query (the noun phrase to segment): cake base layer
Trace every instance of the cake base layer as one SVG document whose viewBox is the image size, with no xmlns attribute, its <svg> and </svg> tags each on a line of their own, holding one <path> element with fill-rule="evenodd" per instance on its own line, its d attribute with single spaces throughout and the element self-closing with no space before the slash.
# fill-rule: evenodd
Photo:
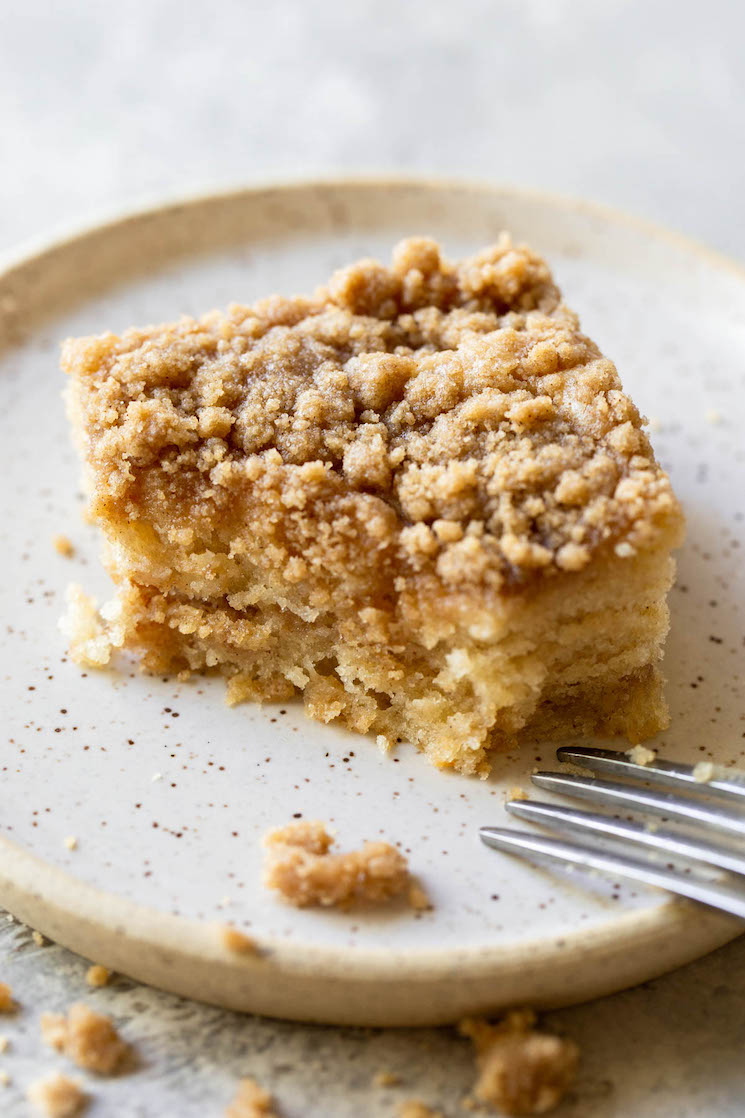
<svg viewBox="0 0 745 1118">
<path fill-rule="evenodd" d="M 634 744 L 667 727 L 668 718 L 657 664 L 669 621 L 665 598 L 675 568 L 664 552 L 624 560 L 612 554 L 581 573 L 537 585 L 530 596 L 499 597 L 489 606 L 481 596 L 443 603 L 431 621 L 429 643 L 398 645 L 369 625 L 352 636 L 342 633 L 333 612 L 320 613 L 312 622 L 291 607 L 279 608 L 262 583 L 243 591 L 255 604 L 237 609 L 222 602 L 206 603 L 132 584 L 121 587 L 115 600 L 106 607 L 104 625 L 93 619 L 87 604 L 68 625 L 81 659 L 107 658 L 114 647 L 136 651 L 144 668 L 158 674 L 218 671 L 227 677 L 227 701 L 286 701 L 301 694 L 307 715 L 324 722 L 339 720 L 357 732 L 376 734 L 383 747 L 405 739 L 419 746 L 436 765 L 486 775 L 493 755 L 540 739 L 582 735 L 625 736 Z"/>
</svg>

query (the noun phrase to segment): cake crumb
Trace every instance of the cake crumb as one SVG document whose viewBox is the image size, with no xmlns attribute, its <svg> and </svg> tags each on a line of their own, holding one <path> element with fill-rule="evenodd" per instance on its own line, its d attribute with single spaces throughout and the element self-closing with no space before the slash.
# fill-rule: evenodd
<svg viewBox="0 0 745 1118">
<path fill-rule="evenodd" d="M 233 953 L 247 955 L 256 955 L 260 954 L 259 946 L 256 940 L 231 925 L 223 925 L 220 930 L 221 939 L 225 947 Z"/>
<path fill-rule="evenodd" d="M 8 1072 L 4 1069 L 0 1069 L 0 1086 L 6 1087 L 10 1085 L 11 1081 L 11 1078 Z"/>
<path fill-rule="evenodd" d="M 378 734 L 376 737 L 376 743 L 381 753 L 388 753 L 393 748 L 393 744 L 390 738 L 383 734 Z"/>
<path fill-rule="evenodd" d="M 698 783 L 708 783 L 714 778 L 714 766 L 711 762 L 699 761 L 694 767 L 692 773 L 693 780 Z"/>
<path fill-rule="evenodd" d="M 278 1118 L 271 1094 L 261 1088 L 253 1078 L 244 1078 L 240 1080 L 236 1096 L 225 1112 L 225 1118 Z"/>
<path fill-rule="evenodd" d="M 539 1115 L 547 1113 L 558 1105 L 575 1076 L 579 1053 L 575 1042 L 534 1030 L 536 1016 L 530 1009 L 509 1012 L 497 1026 L 476 1018 L 461 1021 L 458 1031 L 472 1039 L 476 1049 L 478 1076 L 474 1089 L 474 1096 L 477 1101 L 491 1105 L 510 1116 Z"/>
<path fill-rule="evenodd" d="M 513 800 L 524 801 L 529 799 L 527 792 L 521 786 L 514 786 L 508 790 L 506 797 L 509 800 Z"/>
<path fill-rule="evenodd" d="M 45 938 L 40 932 L 36 930 L 32 930 L 31 936 L 33 941 L 36 946 L 41 947 L 46 946 L 48 942 Z"/>
<path fill-rule="evenodd" d="M 82 1113 L 88 1102 L 88 1096 L 82 1089 L 78 1082 L 60 1073 L 53 1073 L 30 1085 L 27 1091 L 28 1100 L 49 1118 L 73 1118 Z"/>
<path fill-rule="evenodd" d="M 377 1087 L 391 1087 L 399 1085 L 402 1082 L 400 1076 L 388 1070 L 379 1070 L 373 1077 L 373 1085 Z"/>
<path fill-rule="evenodd" d="M 83 1003 L 76 1003 L 70 1007 L 67 1015 L 55 1013 L 43 1013 L 41 1019 L 41 1031 L 43 1040 L 51 1047 L 62 1053 L 78 1066 L 101 1075 L 110 1075 L 119 1069 L 130 1050 L 128 1044 L 122 1040 L 110 1019 L 93 1011 Z"/>
<path fill-rule="evenodd" d="M 10 986 L 4 983 L 0 982 L 0 1013 L 5 1013 L 12 1012 L 15 1008 L 15 1003 Z"/>
<path fill-rule="evenodd" d="M 443 1118 L 442 1113 L 431 1108 L 420 1100 L 413 1099 L 403 1102 L 399 1107 L 397 1113 L 397 1118 Z"/>
<path fill-rule="evenodd" d="M 52 541 L 55 551 L 60 555 L 64 557 L 69 558 L 73 556 L 75 552 L 74 546 L 71 540 L 65 534 L 57 534 L 53 536 Z"/>
<path fill-rule="evenodd" d="M 85 979 L 87 984 L 92 987 L 99 988 L 107 985 L 111 978 L 111 972 L 105 967 L 99 964 L 94 964 L 89 967 L 86 973 Z"/>
<path fill-rule="evenodd" d="M 317 905 L 328 907 L 346 905 L 354 901 L 382 902 L 402 893 L 411 885 L 407 861 L 401 853 L 388 843 L 367 841 L 359 850 L 338 854 L 328 853 L 334 840 L 322 822 L 301 821 L 269 832 L 264 839 L 267 855 L 264 881 L 267 886 L 280 892 L 285 899 L 298 907 Z"/>
<path fill-rule="evenodd" d="M 8 1037 L 4 1035 L 0 1035 L 0 1053 L 4 1053 L 8 1050 L 10 1043 Z"/>
<path fill-rule="evenodd" d="M 656 759 L 657 755 L 655 751 L 642 745 L 635 745 L 632 749 L 628 750 L 626 755 L 633 763 L 641 766 L 645 766 L 653 763 Z"/>
<path fill-rule="evenodd" d="M 76 850 L 78 845 L 78 839 L 74 836 L 67 836 L 64 840 L 64 844 L 67 849 L 71 851 Z"/>
<path fill-rule="evenodd" d="M 413 881 L 409 887 L 408 896 L 409 903 L 412 908 L 418 911 L 432 910 L 433 906 L 425 890 L 417 883 Z"/>
<path fill-rule="evenodd" d="M 100 668 L 108 664 L 111 658 L 113 643 L 110 636 L 93 599 L 85 593 L 79 585 L 71 583 L 66 592 L 67 608 L 59 623 L 59 628 L 68 639 L 69 655 L 74 662 L 81 666 Z"/>
</svg>

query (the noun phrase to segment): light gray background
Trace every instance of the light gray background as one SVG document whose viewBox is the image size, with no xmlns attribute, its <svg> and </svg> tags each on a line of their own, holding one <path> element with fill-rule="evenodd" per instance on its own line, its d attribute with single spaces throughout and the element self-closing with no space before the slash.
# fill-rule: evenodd
<svg viewBox="0 0 745 1118">
<path fill-rule="evenodd" d="M 169 0 L 123 0 L 119 3 L 8 1 L 0 6 L 0 251 L 156 198 L 253 181 L 370 171 L 423 172 L 484 178 L 594 198 L 671 225 L 745 261 L 745 9 L 731 0 L 668 3 L 585 0 L 415 0 L 174 3 Z M 389 1031 L 314 1029 L 241 1017 L 187 1003 L 122 981 L 86 999 L 115 1016 L 141 1053 L 139 1072 L 95 1087 L 92 1115 L 197 1118 L 220 1114 L 240 1074 L 254 1074 L 275 1091 L 287 1118 L 338 1118 L 392 1115 L 398 1100 L 418 1094 L 455 1116 L 473 1077 L 469 1048 L 448 1030 Z M 557 1113 L 564 1117 L 732 1118 L 745 1112 L 745 944 L 741 941 L 674 975 L 604 1001 L 554 1014 L 549 1022 L 581 1043 L 584 1063 L 576 1094 Z M 84 964 L 56 946 L 36 948 L 26 931 L 10 923 L 0 929 L 2 975 L 16 990 L 22 1008 L 0 1024 L 12 1047 L 0 1060 L 14 1082 L 0 1094 L 0 1113 L 13 1118 L 27 1113 L 21 1088 L 56 1063 L 38 1041 L 38 1012 L 86 995 Z M 402 1073 L 406 1085 L 388 1092 L 371 1086 L 372 1074 L 383 1067 Z"/>
</svg>

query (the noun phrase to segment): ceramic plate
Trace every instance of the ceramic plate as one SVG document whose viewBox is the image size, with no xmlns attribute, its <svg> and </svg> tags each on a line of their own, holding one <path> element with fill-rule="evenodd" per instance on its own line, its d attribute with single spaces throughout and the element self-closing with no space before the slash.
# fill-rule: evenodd
<svg viewBox="0 0 745 1118">
<path fill-rule="evenodd" d="M 57 623 L 70 580 L 103 598 L 108 592 L 95 531 L 82 520 L 79 474 L 60 400 L 59 343 L 65 337 L 169 319 L 273 292 L 304 292 L 360 254 L 384 257 L 404 234 L 433 234 L 452 256 L 481 247 L 506 228 L 544 253 L 585 328 L 617 363 L 626 387 L 650 420 L 655 446 L 686 508 L 690 531 L 680 559 L 666 663 L 673 727 L 655 743 L 663 756 L 741 765 L 745 754 L 745 704 L 742 692 L 745 511 L 745 277 L 735 266 L 679 238 L 596 207 L 517 191 L 455 184 L 363 181 L 254 189 L 153 209 L 36 250 L 0 274 L 0 405 L 2 570 L 0 656 L 3 702 L 0 806 L 0 900 L 17 916 L 85 956 L 150 984 L 226 1006 L 297 1019 L 376 1024 L 430 1023 L 516 1003 L 559 1006 L 637 983 L 701 954 L 737 935 L 741 924 L 711 910 L 622 882 L 542 870 L 482 847 L 477 826 L 505 823 L 504 794 L 516 785 L 527 786 L 533 766 L 554 764 L 554 742 L 498 761 L 489 781 L 436 772 L 410 747 L 383 757 L 372 740 L 306 720 L 299 706 L 227 708 L 219 679 L 175 680 L 145 677 L 124 661 L 120 671 L 85 672 L 69 661 Z M 433 902 L 433 911 L 416 914 L 404 905 L 381 912 L 296 911 L 261 887 L 261 834 L 294 818 L 321 818 L 337 829 L 340 847 L 383 836 L 401 845 Z M 264 948 L 259 956 L 232 955 L 222 944 L 218 928 L 229 921 L 254 936 Z M 74 542 L 73 558 L 57 555 L 51 540 L 61 532 Z"/>
</svg>

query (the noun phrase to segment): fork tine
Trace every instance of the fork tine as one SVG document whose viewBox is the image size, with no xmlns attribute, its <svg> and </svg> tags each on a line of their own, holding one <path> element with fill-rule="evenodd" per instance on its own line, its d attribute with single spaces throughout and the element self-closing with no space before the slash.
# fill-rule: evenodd
<svg viewBox="0 0 745 1118">
<path fill-rule="evenodd" d="M 745 919 L 745 893 L 723 884 L 703 880 L 692 874 L 683 874 L 623 855 L 600 852 L 580 844 L 504 828 L 482 827 L 480 833 L 481 840 L 490 847 L 538 860 L 547 859 L 615 875 L 620 875 L 642 883 L 664 889 L 723 910 Z"/>
<path fill-rule="evenodd" d="M 614 839 L 621 839 L 635 845 L 648 847 L 671 856 L 678 856 L 703 862 L 745 876 L 745 856 L 741 856 L 729 849 L 698 839 L 692 840 L 665 829 L 650 830 L 642 823 L 614 818 L 597 813 L 582 811 L 573 807 L 533 801 L 512 800 L 505 804 L 510 813 L 528 821 L 559 831 L 565 830 L 582 834 L 589 832 Z"/>
<path fill-rule="evenodd" d="M 629 809 L 649 812 L 685 822 L 702 824 L 715 830 L 745 839 L 745 814 L 732 812 L 718 805 L 706 804 L 667 793 L 663 793 L 629 784 L 558 773 L 535 773 L 532 777 L 533 783 L 544 789 L 584 799 L 589 799 L 598 804 L 609 804 Z"/>
<path fill-rule="evenodd" d="M 626 753 L 603 749 L 572 747 L 562 747 L 557 750 L 557 758 L 563 762 L 572 762 L 590 770 L 615 776 L 633 777 L 650 783 L 728 799 L 745 797 L 745 773 L 733 772 L 724 777 L 719 775 L 707 781 L 697 780 L 693 773 L 697 766 L 658 760 L 647 765 L 640 765 L 630 760 Z"/>
</svg>

